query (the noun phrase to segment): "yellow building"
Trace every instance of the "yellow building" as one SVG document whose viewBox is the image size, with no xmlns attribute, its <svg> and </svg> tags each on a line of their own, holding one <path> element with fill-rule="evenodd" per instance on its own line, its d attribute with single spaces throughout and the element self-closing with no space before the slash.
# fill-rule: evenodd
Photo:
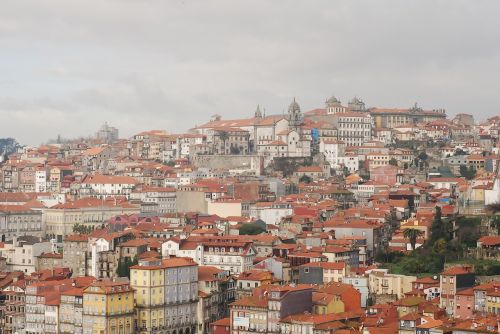
<svg viewBox="0 0 500 334">
<path fill-rule="evenodd" d="M 108 280 L 98 280 L 85 289 L 83 293 L 83 334 L 130 334 L 134 333 L 134 294 L 129 282 L 120 282 Z"/>
<path fill-rule="evenodd" d="M 492 290 L 494 291 L 487 292 L 486 301 L 486 308 L 487 312 L 494 314 L 499 314 L 500 312 L 500 289 L 496 287 Z"/>
<path fill-rule="evenodd" d="M 135 292 L 136 308 L 136 318 L 138 330 L 140 334 L 149 333 L 154 330 L 165 326 L 165 318 L 164 309 L 165 300 L 164 295 L 164 267 L 160 259 L 141 260 L 141 265 L 131 266 L 131 281 Z"/>
<path fill-rule="evenodd" d="M 140 260 L 139 264 L 131 267 L 131 284 L 134 291 L 136 303 L 136 312 L 135 316 L 138 332 L 142 334 L 148 334 L 167 329 L 174 333 L 191 334 L 196 332 L 198 293 L 198 265 L 192 258 L 179 258 L 173 257 L 166 259 L 149 258 Z"/>
<path fill-rule="evenodd" d="M 314 314 L 323 314 L 340 313 L 345 312 L 345 306 L 342 300 L 340 295 L 336 295 L 323 292 L 314 292 L 312 298 L 313 296 L 313 310 Z"/>
<path fill-rule="evenodd" d="M 62 242 L 64 236 L 73 234 L 73 225 L 78 224 L 96 228 L 101 226 L 102 222 L 119 215 L 130 214 L 135 214 L 140 212 L 140 207 L 129 203 L 128 201 L 121 199 L 115 199 L 103 200 L 95 198 L 84 198 L 78 200 L 62 203 L 43 210 L 42 218 L 45 229 L 44 234 L 57 238 L 58 242 Z"/>
</svg>

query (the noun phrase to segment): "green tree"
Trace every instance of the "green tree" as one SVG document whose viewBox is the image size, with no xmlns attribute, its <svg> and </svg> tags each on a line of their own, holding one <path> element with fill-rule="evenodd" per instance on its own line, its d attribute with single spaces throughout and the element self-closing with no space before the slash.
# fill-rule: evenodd
<svg viewBox="0 0 500 334">
<path fill-rule="evenodd" d="M 468 167 L 464 165 L 460 165 L 459 171 L 461 176 L 466 178 L 468 180 L 473 180 L 476 175 L 476 170 L 471 166 Z"/>
<path fill-rule="evenodd" d="M 405 238 L 409 239 L 412 249 L 413 250 L 415 250 L 417 239 L 423 236 L 424 232 L 420 230 L 416 229 L 409 228 L 404 230 L 403 234 Z"/>
<path fill-rule="evenodd" d="M 428 158 L 428 156 L 426 152 L 424 151 L 422 152 L 418 155 L 418 159 L 420 159 L 422 161 L 426 161 Z"/>
<path fill-rule="evenodd" d="M 444 238 L 445 234 L 445 230 L 444 225 L 442 219 L 442 214 L 440 206 L 436 206 L 434 219 L 431 226 L 431 232 L 430 241 L 431 245 L 433 245 L 435 241 L 441 238 Z"/>
<path fill-rule="evenodd" d="M 447 243 L 445 239 L 446 238 L 440 238 L 438 239 L 437 239 L 433 246 L 433 250 L 437 253 L 439 254 L 443 254 L 446 251 Z"/>
<path fill-rule="evenodd" d="M 83 234 L 88 234 L 91 232 L 91 228 L 88 226 L 81 224 L 78 223 L 74 224 L 72 229 L 74 233 Z"/>
<path fill-rule="evenodd" d="M 304 175 L 299 178 L 299 182 L 304 183 L 311 183 L 312 181 L 311 177 L 307 175 Z"/>
<path fill-rule="evenodd" d="M 396 166 L 398 165 L 398 161 L 394 158 L 391 158 L 389 162 L 389 165 Z"/>
<path fill-rule="evenodd" d="M 117 273 L 118 277 L 126 277 L 130 278 L 130 267 L 131 267 L 138 264 L 138 260 L 137 257 L 134 257 L 133 261 L 130 257 L 120 258 L 117 269 Z"/>
<path fill-rule="evenodd" d="M 254 223 L 246 223 L 241 226 L 239 230 L 239 235 L 257 235 L 267 231 L 265 229 L 265 228 Z"/>
<path fill-rule="evenodd" d="M 223 154 L 226 154 L 226 142 L 229 138 L 229 133 L 226 131 L 220 131 L 219 133 L 219 137 L 223 144 Z"/>
</svg>

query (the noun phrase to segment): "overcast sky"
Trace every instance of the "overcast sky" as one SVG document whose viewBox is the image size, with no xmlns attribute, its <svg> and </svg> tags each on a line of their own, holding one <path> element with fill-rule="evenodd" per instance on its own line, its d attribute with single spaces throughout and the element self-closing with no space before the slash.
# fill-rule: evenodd
<svg viewBox="0 0 500 334">
<path fill-rule="evenodd" d="M 149 129 L 165 129 L 175 134 L 205 122 L 216 112 L 226 119 L 251 116 L 259 103 L 269 114 L 282 113 L 295 95 L 303 111 L 323 106 L 323 101 L 333 93 L 345 103 L 353 96 L 361 96 L 368 106 L 391 107 L 408 107 L 417 102 L 424 108 L 445 108 L 450 116 L 462 112 L 473 114 L 477 120 L 500 113 L 500 19 L 500 1 L 421 0 L 311 1 L 274 1 L 108 0 L 11 0 L 2 0 L 0 10 L 0 137 L 14 136 L 23 144 L 35 145 L 61 134 L 64 138 L 92 135 L 105 120 L 119 128 L 122 138 Z"/>
</svg>

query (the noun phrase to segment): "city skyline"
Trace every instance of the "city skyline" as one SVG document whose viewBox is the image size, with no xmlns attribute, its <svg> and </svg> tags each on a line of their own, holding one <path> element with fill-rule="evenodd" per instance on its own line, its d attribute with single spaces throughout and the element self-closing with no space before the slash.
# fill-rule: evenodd
<svg viewBox="0 0 500 334">
<path fill-rule="evenodd" d="M 1 56 L 0 131 L 4 137 L 13 137 L 23 144 L 37 145 L 60 133 L 64 138 L 92 135 L 105 120 L 118 127 L 123 138 L 147 129 L 159 128 L 175 134 L 205 122 L 213 114 L 236 118 L 249 117 L 259 103 L 270 114 L 281 114 L 295 95 L 303 111 L 321 107 L 325 98 L 335 93 L 344 103 L 354 96 L 361 96 L 368 106 L 408 108 L 417 102 L 424 108 L 445 108 L 449 117 L 459 113 L 471 113 L 478 121 L 498 114 L 496 93 L 500 90 L 495 74 L 500 68 L 500 50 L 495 46 L 500 30 L 494 16 L 500 8 L 497 2 L 435 1 L 318 2 L 313 6 L 306 2 L 238 3 L 219 1 L 215 5 L 199 1 L 153 2 L 91 2 L 53 2 L 13 1 L 4 3 L 0 17 L 0 43 L 4 51 Z"/>
</svg>

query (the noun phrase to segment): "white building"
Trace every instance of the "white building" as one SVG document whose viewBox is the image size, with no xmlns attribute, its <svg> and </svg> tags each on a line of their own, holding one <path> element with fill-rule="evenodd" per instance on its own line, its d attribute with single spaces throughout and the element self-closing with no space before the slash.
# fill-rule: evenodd
<svg viewBox="0 0 500 334">
<path fill-rule="evenodd" d="M 46 192 L 47 190 L 47 172 L 45 168 L 41 167 L 40 167 L 36 169 L 35 174 L 35 192 L 39 193 L 42 192 Z"/>
<path fill-rule="evenodd" d="M 277 225 L 281 222 L 282 218 L 292 215 L 293 209 L 290 203 L 284 202 L 258 202 L 250 207 L 250 217 L 264 221 L 267 224 Z"/>
<path fill-rule="evenodd" d="M 324 140 L 320 142 L 320 152 L 324 154 L 326 161 L 330 164 L 331 168 L 337 169 L 341 166 L 340 161 L 344 159 L 339 159 L 345 156 L 345 146 L 346 148 L 345 142 L 336 140 Z"/>
<path fill-rule="evenodd" d="M 38 237 L 28 236 L 22 236 L 18 237 L 14 237 L 11 241 L 4 242 L 0 250 L 0 256 L 5 257 L 8 271 L 21 271 L 26 274 L 30 274 L 38 269 L 36 267 L 37 263 L 37 257 L 44 253 L 50 253 L 56 251 L 55 243 L 48 241 L 42 241 L 42 239 Z"/>
<path fill-rule="evenodd" d="M 345 142 L 347 146 L 362 146 L 366 142 L 370 141 L 372 137 L 372 130 L 373 118 L 369 113 L 359 112 L 346 112 L 333 115 L 333 124 L 338 128 L 338 139 Z"/>
<path fill-rule="evenodd" d="M 126 176 L 114 176 L 95 174 L 97 175 L 89 175 L 84 178 L 81 183 L 80 194 L 81 197 L 89 197 L 105 198 L 111 196 L 124 196 L 128 198 L 133 189 L 139 182 L 132 177 Z"/>
<path fill-rule="evenodd" d="M 213 266 L 223 270 L 229 271 L 232 275 L 239 274 L 253 267 L 253 260 L 256 256 L 256 250 L 251 242 L 220 241 L 204 242 L 197 242 L 186 240 L 179 240 L 171 239 L 162 244 L 162 257 L 168 257 L 172 255 L 178 257 L 191 257 L 197 264 L 205 266 Z"/>
</svg>

